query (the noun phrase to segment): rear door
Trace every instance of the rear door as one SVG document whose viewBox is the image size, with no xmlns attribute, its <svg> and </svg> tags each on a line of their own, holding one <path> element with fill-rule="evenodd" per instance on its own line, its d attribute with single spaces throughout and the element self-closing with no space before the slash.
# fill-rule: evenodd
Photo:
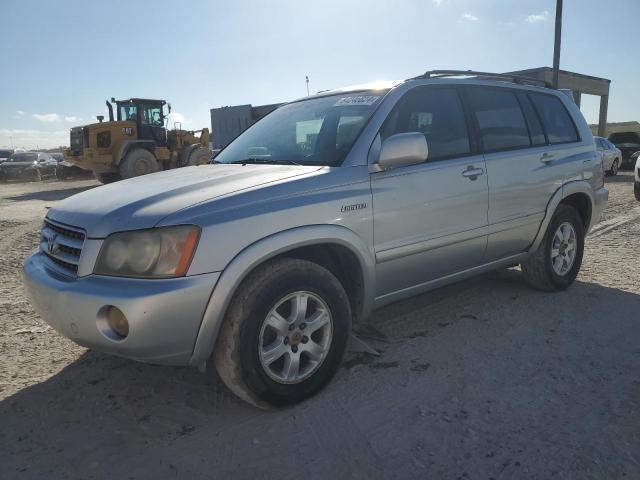
<svg viewBox="0 0 640 480">
<path fill-rule="evenodd" d="M 468 86 L 464 92 L 475 122 L 488 173 L 489 203 L 488 223 L 489 233 L 485 261 L 493 261 L 523 252 L 532 242 L 538 230 L 550 198 L 562 184 L 565 168 L 562 162 L 554 162 L 540 120 L 527 96 L 512 88 L 488 86 Z"/>
<path fill-rule="evenodd" d="M 427 162 L 371 174 L 374 217 L 374 243 L 376 258 L 377 297 L 412 288 L 433 280 L 480 264 L 486 245 L 488 195 L 484 161 L 482 155 L 475 153 L 470 140 L 469 127 L 457 89 L 449 86 L 425 86 L 412 89 L 399 100 L 380 131 L 381 141 L 397 133 L 418 132 L 425 134 L 429 150 Z"/>
</svg>

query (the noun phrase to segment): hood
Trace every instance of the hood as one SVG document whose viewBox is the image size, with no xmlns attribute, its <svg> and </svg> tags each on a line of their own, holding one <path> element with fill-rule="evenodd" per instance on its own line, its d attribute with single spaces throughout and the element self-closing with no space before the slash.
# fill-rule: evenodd
<svg viewBox="0 0 640 480">
<path fill-rule="evenodd" d="M 177 169 L 130 179 L 95 188 L 70 197 L 58 203 L 48 211 L 47 217 L 55 221 L 85 229 L 89 238 L 102 238 L 115 231 L 151 228 L 166 216 L 198 203 L 235 194 L 291 178 L 310 174 L 322 168 L 317 166 L 261 165 L 204 165 Z"/>
</svg>

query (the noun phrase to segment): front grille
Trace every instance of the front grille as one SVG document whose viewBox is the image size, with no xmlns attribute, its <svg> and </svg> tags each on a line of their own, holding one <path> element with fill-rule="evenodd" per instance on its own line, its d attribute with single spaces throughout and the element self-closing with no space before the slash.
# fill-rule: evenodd
<svg viewBox="0 0 640 480">
<path fill-rule="evenodd" d="M 85 238 L 85 234 L 81 229 L 56 223 L 48 219 L 45 219 L 41 234 L 40 251 L 57 267 L 57 270 L 68 275 L 76 276 L 78 272 L 78 268 L 83 245 Z"/>
<path fill-rule="evenodd" d="M 78 156 L 82 154 L 85 144 L 84 139 L 84 130 L 89 130 L 82 127 L 76 127 L 71 129 L 70 134 L 70 151 L 73 156 Z M 88 146 L 88 140 L 85 145 L 87 146 Z"/>
</svg>

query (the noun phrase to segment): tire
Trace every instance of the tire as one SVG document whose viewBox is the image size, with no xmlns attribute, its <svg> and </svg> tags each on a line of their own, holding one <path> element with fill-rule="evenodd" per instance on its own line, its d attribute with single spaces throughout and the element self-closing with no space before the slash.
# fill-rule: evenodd
<svg viewBox="0 0 640 480">
<path fill-rule="evenodd" d="M 29 171 L 28 177 L 30 182 L 41 182 L 42 180 L 42 176 L 40 171 L 36 169 L 35 169 L 30 172 Z"/>
<path fill-rule="evenodd" d="M 180 156 L 180 167 L 199 165 L 208 163 L 212 156 L 212 152 L 210 149 L 196 145 L 191 145 L 184 148 Z"/>
<path fill-rule="evenodd" d="M 109 172 L 107 173 L 96 173 L 94 174 L 97 180 L 103 184 L 107 184 L 115 182 L 121 180 L 121 176 L 117 173 Z"/>
<path fill-rule="evenodd" d="M 260 408 L 297 403 L 319 392 L 333 377 L 343 358 L 351 328 L 351 310 L 346 292 L 336 277 L 320 265 L 306 260 L 284 258 L 272 260 L 259 267 L 244 280 L 229 305 L 213 354 L 215 366 L 221 379 L 238 397 Z M 283 324 L 281 336 L 272 328 L 267 325 L 266 319 L 277 305 Z M 306 315 L 290 322 L 295 315 L 292 305 L 300 296 L 307 294 Z M 305 317 L 309 323 L 309 315 L 319 315 L 328 322 L 313 332 L 310 326 L 302 325 Z M 298 373 L 299 379 L 286 369 L 287 361 L 297 356 L 300 360 Z M 284 352 L 279 356 L 274 354 L 271 361 L 265 359 L 269 350 L 263 347 L 279 342 L 278 350 Z M 318 362 L 313 362 L 307 350 L 319 348 Z M 308 337 L 304 336 L 305 329 L 312 332 Z M 328 316 L 322 316 L 322 311 L 329 312 Z M 284 378 L 287 373 L 291 373 L 288 379 Z"/>
<path fill-rule="evenodd" d="M 129 152 L 119 166 L 120 175 L 122 179 L 126 179 L 157 172 L 159 169 L 158 162 L 152 153 L 146 150 L 138 148 Z"/>
<path fill-rule="evenodd" d="M 212 151 L 207 148 L 203 147 L 199 147 L 193 151 L 189 157 L 188 164 L 189 166 L 198 165 L 202 165 L 206 164 L 211 160 L 212 156 Z"/>
<path fill-rule="evenodd" d="M 585 228 L 581 217 L 576 209 L 568 205 L 560 204 L 554 214 L 548 226 L 540 246 L 527 261 L 521 264 L 522 269 L 525 279 L 529 285 L 536 289 L 548 292 L 564 290 L 573 283 L 579 271 L 583 257 Z M 555 269 L 552 255 L 552 251 L 565 252 L 569 257 L 571 253 L 563 247 L 557 248 L 557 239 L 556 234 L 561 226 L 570 225 L 575 236 L 575 241 L 574 245 L 575 253 L 571 263 L 567 262 L 567 270 L 559 272 Z M 565 267 L 564 261 L 560 261 L 561 268 Z"/>
<path fill-rule="evenodd" d="M 640 201 L 640 182 L 634 182 L 634 195 L 636 199 L 636 200 Z M 2 181 L 1 178 L 0 176 L 0 181 Z"/>
<path fill-rule="evenodd" d="M 612 164 L 611 169 L 606 173 L 611 176 L 615 176 L 618 174 L 619 168 L 619 160 L 617 159 L 615 159 Z"/>
</svg>

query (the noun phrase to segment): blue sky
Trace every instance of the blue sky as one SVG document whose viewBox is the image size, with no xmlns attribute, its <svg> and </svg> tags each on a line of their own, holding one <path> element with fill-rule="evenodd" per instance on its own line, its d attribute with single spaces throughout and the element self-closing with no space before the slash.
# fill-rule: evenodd
<svg viewBox="0 0 640 480">
<path fill-rule="evenodd" d="M 328 0 L 216 1 L 115 0 L 102 2 L 85 0 L 0 0 L 3 31 L 1 54 L 3 73 L 0 77 L 0 146 L 9 145 L 30 148 L 67 144 L 69 127 L 95 121 L 95 115 L 104 114 L 105 98 L 147 97 L 168 99 L 187 128 L 210 126 L 209 108 L 243 103 L 262 104 L 289 100 L 306 95 L 305 75 L 309 75 L 311 91 L 377 80 L 406 78 L 434 68 L 472 69 L 497 72 L 551 65 L 555 0 Z M 640 63 L 637 51 L 640 0 L 616 0 L 614 9 L 607 11 L 607 3 L 596 0 L 565 0 L 561 68 L 612 79 L 609 121 L 640 120 Z M 589 122 L 597 121 L 598 98 L 585 96 L 582 109 Z"/>
</svg>

